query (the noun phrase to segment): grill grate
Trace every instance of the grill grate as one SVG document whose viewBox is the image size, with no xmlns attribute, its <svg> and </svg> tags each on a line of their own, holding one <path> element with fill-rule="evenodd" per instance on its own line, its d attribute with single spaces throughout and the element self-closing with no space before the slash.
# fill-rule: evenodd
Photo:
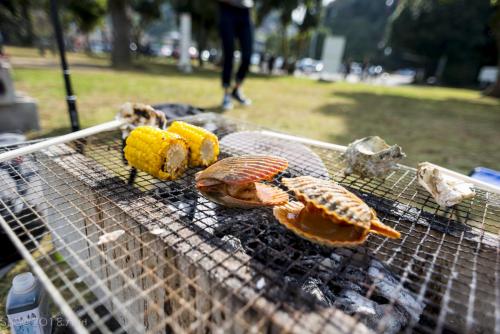
<svg viewBox="0 0 500 334">
<path fill-rule="evenodd" d="M 282 331 L 319 333 L 384 332 L 445 332 L 500 333 L 500 196 L 479 190 L 474 199 L 447 210 L 441 208 L 417 184 L 414 170 L 405 167 L 391 174 L 385 181 L 360 179 L 342 174 L 343 162 L 336 151 L 258 136 L 254 133 L 231 134 L 240 131 L 256 131 L 256 127 L 210 114 L 202 114 L 185 119 L 214 131 L 222 140 L 222 157 L 247 153 L 270 153 L 287 157 L 291 167 L 277 177 L 291 177 L 306 174 L 322 178 L 329 176 L 350 189 L 375 208 L 382 221 L 401 232 L 401 240 L 391 240 L 372 234 L 361 247 L 328 249 L 298 238 L 275 221 L 270 208 L 246 210 L 222 208 L 201 197 L 194 188 L 194 174 L 200 169 L 190 169 L 180 181 L 161 182 L 141 172 L 134 176 L 122 160 L 119 132 L 107 132 L 70 145 L 61 145 L 33 155 L 2 164 L 0 170 L 0 213 L 3 225 L 46 286 L 58 307 L 77 331 L 116 332 L 163 332 Z M 102 234 L 119 230 L 124 232 L 115 242 L 99 244 Z"/>
</svg>

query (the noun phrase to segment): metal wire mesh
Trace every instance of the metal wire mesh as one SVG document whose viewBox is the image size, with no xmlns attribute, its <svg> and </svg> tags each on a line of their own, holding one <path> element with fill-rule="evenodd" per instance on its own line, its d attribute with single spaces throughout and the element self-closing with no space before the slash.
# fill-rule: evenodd
<svg viewBox="0 0 500 334">
<path fill-rule="evenodd" d="M 466 332 L 479 333 L 500 332 L 500 196 L 479 190 L 473 199 L 447 210 L 440 207 L 417 184 L 414 170 L 403 167 L 384 180 L 342 176 L 343 161 L 336 151 L 260 136 L 255 132 L 235 133 L 258 130 L 252 126 L 206 113 L 186 120 L 213 130 L 221 139 L 222 157 L 250 153 L 269 153 L 284 156 L 290 161 L 290 168 L 277 177 L 307 175 L 332 178 L 357 194 L 376 210 L 382 221 L 400 231 L 402 236 L 397 241 L 372 234 L 364 245 L 354 248 L 326 248 L 298 238 L 275 221 L 271 209 L 262 208 L 247 210 L 220 207 L 203 198 L 194 188 L 194 174 L 200 169 L 191 169 L 178 181 L 162 182 L 141 172 L 135 175 L 123 161 L 119 132 L 108 132 L 68 145 L 62 145 L 0 165 L 0 214 L 12 237 L 42 280 L 58 306 L 76 329 L 100 332 L 220 332 L 231 331 L 336 333 L 367 332 Z M 101 237 L 109 232 L 122 233 L 117 240 L 103 243 Z"/>
</svg>

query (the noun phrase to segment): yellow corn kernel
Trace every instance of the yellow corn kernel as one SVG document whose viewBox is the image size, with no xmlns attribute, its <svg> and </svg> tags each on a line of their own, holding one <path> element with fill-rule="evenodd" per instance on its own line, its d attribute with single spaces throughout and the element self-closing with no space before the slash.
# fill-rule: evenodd
<svg viewBox="0 0 500 334">
<path fill-rule="evenodd" d="M 126 145 L 124 149 L 125 157 L 130 165 L 162 180 L 172 180 L 178 178 L 187 169 L 189 154 L 188 146 L 184 139 L 178 135 L 167 131 L 148 126 L 140 126 L 133 130 L 128 137 L 126 141 Z"/>
<path fill-rule="evenodd" d="M 216 135 L 203 128 L 180 121 L 174 121 L 167 130 L 176 133 L 186 140 L 189 146 L 190 152 L 189 162 L 191 166 L 207 166 L 216 161 L 219 153 L 219 146 L 218 139 Z"/>
</svg>

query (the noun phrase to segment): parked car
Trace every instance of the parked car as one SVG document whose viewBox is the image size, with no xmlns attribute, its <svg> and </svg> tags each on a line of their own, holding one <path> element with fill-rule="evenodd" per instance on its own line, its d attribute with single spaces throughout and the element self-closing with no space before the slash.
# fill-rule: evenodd
<svg viewBox="0 0 500 334">
<path fill-rule="evenodd" d="M 296 69 L 306 74 L 317 73 L 322 71 L 323 69 L 323 64 L 321 61 L 315 60 L 311 58 L 303 58 L 298 61 L 296 65 Z"/>
</svg>

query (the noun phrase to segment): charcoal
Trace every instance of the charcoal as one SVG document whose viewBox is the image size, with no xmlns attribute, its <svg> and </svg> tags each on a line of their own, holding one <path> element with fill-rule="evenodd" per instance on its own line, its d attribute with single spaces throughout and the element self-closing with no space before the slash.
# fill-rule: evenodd
<svg viewBox="0 0 500 334">
<path fill-rule="evenodd" d="M 382 263 L 376 260 L 372 260 L 368 272 L 369 277 L 371 278 L 375 287 L 375 293 L 389 300 L 394 300 L 394 303 L 402 307 L 407 314 L 411 317 L 413 321 L 418 322 L 420 316 L 425 306 L 423 303 L 417 301 L 416 296 L 405 288 L 399 286 L 399 281 L 391 272 L 384 267 Z"/>
<path fill-rule="evenodd" d="M 302 285 L 301 289 L 306 293 L 311 296 L 315 298 L 319 302 L 327 306 L 333 306 L 334 302 L 333 301 L 335 297 L 331 291 L 328 288 L 321 280 L 313 278 L 308 278 Z"/>
<path fill-rule="evenodd" d="M 340 292 L 339 296 L 336 300 L 334 305 L 348 314 L 356 314 L 364 324 L 373 329 L 377 329 L 381 324 L 384 328 L 380 328 L 382 333 L 398 333 L 408 323 L 406 316 L 402 313 L 388 305 L 381 305 L 376 302 L 365 297 L 355 291 L 349 290 L 344 290 Z"/>
<path fill-rule="evenodd" d="M 221 238 L 221 241 L 225 242 L 224 243 L 224 245 L 228 251 L 233 252 L 235 252 L 243 248 L 240 240 L 234 236 L 230 235 L 226 235 Z"/>
</svg>

